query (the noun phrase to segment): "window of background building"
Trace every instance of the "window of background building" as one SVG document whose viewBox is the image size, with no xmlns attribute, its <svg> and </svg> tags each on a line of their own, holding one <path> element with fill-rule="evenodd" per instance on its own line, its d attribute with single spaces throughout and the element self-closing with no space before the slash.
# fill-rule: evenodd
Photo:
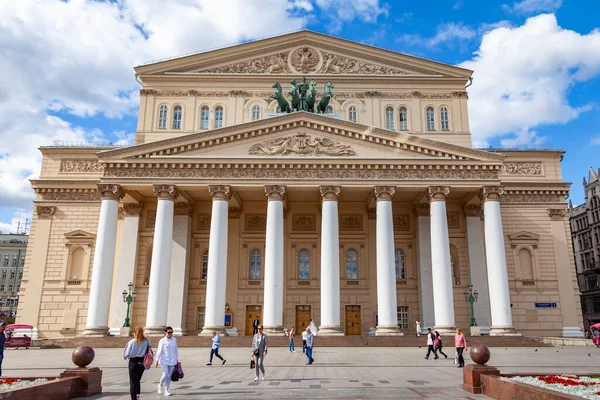
<svg viewBox="0 0 600 400">
<path fill-rule="evenodd" d="M 428 107 L 426 111 L 427 123 L 427 130 L 430 131 L 434 131 L 435 129 L 434 113 L 434 109 L 432 107 Z"/>
<path fill-rule="evenodd" d="M 209 127 L 209 107 L 204 105 L 201 109 L 200 128 L 201 129 L 208 129 Z"/>
<path fill-rule="evenodd" d="M 159 108 L 159 112 L 158 127 L 160 129 L 166 129 L 167 125 L 167 115 L 168 109 L 167 105 L 162 104 Z"/>
<path fill-rule="evenodd" d="M 441 107 L 440 112 L 440 122 L 441 130 L 449 130 L 449 124 L 448 111 L 446 107 Z"/>
<path fill-rule="evenodd" d="M 202 263 L 201 280 L 205 280 L 207 279 L 208 261 L 208 250 L 207 250 L 203 253 L 202 258 Z"/>
<path fill-rule="evenodd" d="M 402 132 L 408 130 L 408 119 L 407 108 L 403 107 L 401 107 L 399 111 L 399 128 Z"/>
<path fill-rule="evenodd" d="M 254 121 L 261 119 L 261 109 L 258 105 L 254 105 L 252 108 L 252 113 L 251 120 Z"/>
<path fill-rule="evenodd" d="M 351 106 L 348 110 L 348 120 L 352 122 L 357 122 L 357 111 L 355 106 Z"/>
<path fill-rule="evenodd" d="M 215 128 L 219 128 L 223 127 L 223 107 L 219 106 L 218 105 L 215 109 Z"/>
<path fill-rule="evenodd" d="M 394 112 L 392 107 L 387 107 L 385 112 L 386 120 L 386 129 L 390 130 L 394 130 Z"/>
<path fill-rule="evenodd" d="M 177 105 L 174 109 L 173 116 L 173 129 L 181 129 L 182 113 L 182 107 Z"/>
<path fill-rule="evenodd" d="M 346 252 L 346 280 L 358 280 L 358 254 L 356 250 L 351 249 Z"/>
<path fill-rule="evenodd" d="M 306 249 L 301 249 L 298 254 L 298 280 L 310 280 L 310 252 Z"/>
<path fill-rule="evenodd" d="M 261 276 L 262 256 L 260 250 L 254 248 L 250 255 L 250 280 L 261 280 Z"/>
<path fill-rule="evenodd" d="M 396 248 L 395 253 L 395 264 L 396 280 L 405 280 L 406 278 L 405 267 L 405 256 L 402 250 Z"/>
<path fill-rule="evenodd" d="M 409 327 L 408 310 L 408 306 L 398 306 L 397 308 L 397 312 L 398 326 L 402 329 L 408 329 Z"/>
</svg>

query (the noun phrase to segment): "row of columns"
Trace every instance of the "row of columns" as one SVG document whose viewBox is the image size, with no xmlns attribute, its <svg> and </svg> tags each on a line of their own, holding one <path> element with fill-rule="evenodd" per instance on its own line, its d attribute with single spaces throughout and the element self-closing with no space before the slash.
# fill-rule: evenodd
<svg viewBox="0 0 600 400">
<path fill-rule="evenodd" d="M 424 323 L 431 317 L 439 333 L 447 333 L 455 329 L 452 277 L 446 207 L 446 198 L 450 190 L 447 186 L 428 187 L 430 210 L 428 232 L 419 224 L 418 240 L 422 242 L 429 239 L 431 254 L 420 254 L 420 258 L 430 258 L 431 274 L 420 269 L 420 281 L 431 275 L 433 315 L 427 315 L 424 311 L 430 303 L 431 293 L 420 293 Z M 154 191 L 158 198 L 148 297 L 146 331 L 150 334 L 161 334 L 168 321 L 168 311 L 176 301 L 184 302 L 185 293 L 175 293 L 177 298 L 170 302 L 169 285 L 171 278 L 174 201 L 180 194 L 174 185 L 154 185 Z M 118 204 L 124 193 L 119 185 L 98 184 L 98 190 L 102 199 L 93 268 L 87 323 L 83 334 L 102 335 L 107 333 L 112 282 L 118 217 Z M 509 334 L 513 331 L 499 197 L 504 190 L 500 187 L 484 187 L 480 196 L 484 202 L 486 259 L 492 324 L 491 334 Z M 341 186 L 319 186 L 322 203 L 321 250 L 321 322 L 319 333 L 323 335 L 343 335 L 340 320 L 340 277 L 338 203 Z M 378 318 L 377 335 L 400 335 L 397 318 L 397 311 L 392 198 L 396 189 L 388 186 L 376 186 L 373 193 L 376 200 L 376 255 Z M 281 185 L 264 186 L 268 201 L 266 235 L 263 324 L 267 333 L 283 334 L 284 244 L 284 203 L 286 187 Z M 232 194 L 232 187 L 225 185 L 209 185 L 209 192 L 213 198 L 209 244 L 204 335 L 224 329 L 228 233 L 228 202 Z M 185 280 L 185 276 L 176 279 Z"/>
</svg>

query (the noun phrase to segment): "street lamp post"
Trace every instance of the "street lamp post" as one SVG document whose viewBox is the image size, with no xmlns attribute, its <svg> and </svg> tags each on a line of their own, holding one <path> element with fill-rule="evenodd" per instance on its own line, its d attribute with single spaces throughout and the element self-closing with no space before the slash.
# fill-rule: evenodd
<svg viewBox="0 0 600 400">
<path fill-rule="evenodd" d="M 129 328 L 130 326 L 130 320 L 129 316 L 130 312 L 130 307 L 133 302 L 134 302 L 137 295 L 137 291 L 131 289 L 133 289 L 133 283 L 130 282 L 128 285 L 128 289 L 123 291 L 122 293 L 123 297 L 123 301 L 127 304 L 127 311 L 126 316 L 123 327 L 125 328 Z"/>
<path fill-rule="evenodd" d="M 474 313 L 474 303 L 477 302 L 478 294 L 477 290 L 473 290 L 473 284 L 469 282 L 468 286 L 468 290 L 464 290 L 464 294 L 466 301 L 470 303 L 471 311 L 471 321 L 470 326 L 473 327 L 477 326 L 477 325 Z"/>
</svg>

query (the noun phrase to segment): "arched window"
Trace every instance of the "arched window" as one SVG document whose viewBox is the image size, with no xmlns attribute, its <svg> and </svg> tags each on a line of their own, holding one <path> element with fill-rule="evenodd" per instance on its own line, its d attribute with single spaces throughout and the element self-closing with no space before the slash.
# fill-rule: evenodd
<svg viewBox="0 0 600 400">
<path fill-rule="evenodd" d="M 71 263 L 70 267 L 69 280 L 74 280 L 81 279 L 83 274 L 83 268 L 85 253 L 81 247 L 77 247 L 71 254 Z M 11 278 L 14 278 L 14 271 L 11 271 Z"/>
<path fill-rule="evenodd" d="M 221 128 L 223 125 L 223 107 L 221 106 L 217 106 L 215 109 L 215 128 Z"/>
<path fill-rule="evenodd" d="M 310 252 L 306 249 L 301 249 L 298 254 L 298 280 L 310 280 Z"/>
<path fill-rule="evenodd" d="M 262 256 L 260 250 L 254 248 L 250 254 L 250 280 L 260 280 L 261 278 Z"/>
<path fill-rule="evenodd" d="M 408 119 L 407 108 L 405 107 L 401 107 L 399 111 L 399 130 L 404 131 L 408 130 Z"/>
<path fill-rule="evenodd" d="M 394 130 L 394 111 L 392 107 L 387 107 L 385 113 L 386 125 L 386 129 L 390 130 Z"/>
<path fill-rule="evenodd" d="M 532 258 L 531 253 L 528 249 L 522 248 L 519 252 L 519 262 L 521 270 L 522 278 L 523 281 L 530 281 L 534 280 L 533 269 Z"/>
<path fill-rule="evenodd" d="M 209 127 L 209 107 L 207 106 L 202 106 L 200 116 L 200 129 L 208 129 Z"/>
<path fill-rule="evenodd" d="M 167 105 L 162 104 L 159 108 L 158 128 L 161 129 L 166 129 L 167 127 L 167 115 L 168 109 Z"/>
<path fill-rule="evenodd" d="M 427 130 L 429 131 L 433 131 L 435 130 L 434 113 L 434 109 L 431 107 L 430 107 L 426 109 L 427 125 Z"/>
<path fill-rule="evenodd" d="M 396 280 L 405 280 L 406 278 L 405 263 L 405 256 L 402 250 L 396 248 L 395 253 L 395 264 Z"/>
<path fill-rule="evenodd" d="M 182 107 L 177 105 L 174 109 L 173 116 L 173 129 L 181 129 L 182 113 Z"/>
<path fill-rule="evenodd" d="M 201 275 L 200 279 L 202 280 L 206 280 L 207 279 L 208 261 L 208 250 L 206 250 L 202 255 L 202 264 Z"/>
<path fill-rule="evenodd" d="M 355 106 L 350 106 L 348 110 L 348 120 L 352 122 L 357 122 L 357 111 Z"/>
<path fill-rule="evenodd" d="M 260 106 L 256 105 L 255 104 L 252 108 L 252 111 L 251 120 L 254 121 L 261 119 L 261 110 Z"/>
<path fill-rule="evenodd" d="M 441 107 L 440 112 L 440 122 L 441 130 L 449 130 L 449 124 L 448 115 L 448 111 L 446 107 Z"/>
<path fill-rule="evenodd" d="M 333 112 L 333 107 L 329 105 L 328 105 L 325 110 L 325 114 L 332 114 Z"/>
<path fill-rule="evenodd" d="M 351 249 L 346 252 L 346 280 L 358 280 L 358 254 L 356 250 Z"/>
</svg>

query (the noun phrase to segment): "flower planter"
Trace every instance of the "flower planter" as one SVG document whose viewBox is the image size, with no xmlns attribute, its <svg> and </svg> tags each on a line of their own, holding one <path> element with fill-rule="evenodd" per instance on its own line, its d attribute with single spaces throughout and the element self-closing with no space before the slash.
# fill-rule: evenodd
<svg viewBox="0 0 600 400">
<path fill-rule="evenodd" d="M 539 381 L 538 377 L 547 378 L 548 381 L 555 382 L 561 386 L 563 381 L 567 383 L 567 387 L 585 387 L 576 383 L 578 380 L 571 376 L 562 380 L 558 379 L 556 375 L 532 374 L 502 374 L 501 376 L 481 375 L 482 393 L 487 396 L 497 400 L 511 400 L 515 399 L 540 400 L 575 400 L 592 399 L 597 398 L 595 392 L 600 391 L 600 387 L 590 395 L 583 397 L 576 394 L 579 392 L 566 393 L 562 392 L 538 385 L 546 382 Z M 537 385 L 523 382 L 513 378 L 532 378 L 531 382 Z M 600 386 L 595 384 L 589 386 Z"/>
<path fill-rule="evenodd" d="M 54 400 L 67 400 L 77 397 L 81 379 L 77 377 L 61 378 L 55 377 L 27 377 L 23 378 L 17 378 L 23 381 L 32 381 L 43 378 L 48 380 L 40 383 L 35 383 L 22 387 L 0 391 L 0 400 L 36 399 L 51 398 Z"/>
</svg>

